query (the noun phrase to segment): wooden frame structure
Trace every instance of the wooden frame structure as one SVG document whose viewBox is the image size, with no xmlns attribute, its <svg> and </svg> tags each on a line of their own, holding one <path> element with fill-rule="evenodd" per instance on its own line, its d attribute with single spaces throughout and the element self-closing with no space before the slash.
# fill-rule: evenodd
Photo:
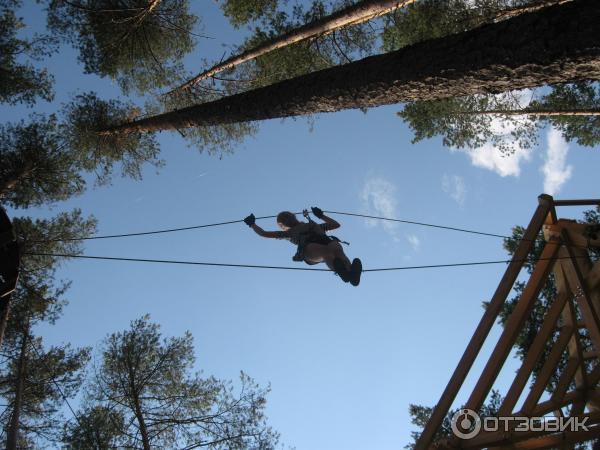
<svg viewBox="0 0 600 450">
<path fill-rule="evenodd" d="M 415 446 L 415 450 L 477 449 L 498 447 L 516 449 L 572 448 L 576 443 L 600 438 L 600 360 L 600 261 L 592 265 L 588 252 L 588 247 L 600 247 L 600 239 L 589 235 L 589 227 L 571 220 L 557 219 L 555 206 L 600 205 L 600 200 L 554 200 L 551 196 L 543 194 L 538 198 L 539 204 L 512 259 L 449 382 Z M 486 339 L 518 277 L 525 260 L 531 253 L 538 235 L 543 231 L 545 243 L 542 252 L 516 305 L 504 324 L 504 328 L 489 358 L 464 407 L 475 412 L 479 412 L 508 356 L 550 273 L 554 274 L 557 293 L 500 407 L 497 417 L 541 417 L 552 414 L 556 417 L 586 418 L 587 431 L 517 431 L 513 429 L 494 431 L 482 431 L 471 439 L 447 438 L 433 441 Z M 548 400 L 539 402 L 553 374 L 559 377 L 553 393 Z M 536 364 L 541 368 L 527 392 L 523 392 Z M 544 361 L 542 356 L 558 326 L 560 331 Z M 581 340 L 584 335 L 590 340 L 594 351 L 584 351 Z M 568 362 L 563 368 L 558 365 L 565 356 Z M 516 403 L 525 398 L 519 410 L 515 411 Z"/>
</svg>

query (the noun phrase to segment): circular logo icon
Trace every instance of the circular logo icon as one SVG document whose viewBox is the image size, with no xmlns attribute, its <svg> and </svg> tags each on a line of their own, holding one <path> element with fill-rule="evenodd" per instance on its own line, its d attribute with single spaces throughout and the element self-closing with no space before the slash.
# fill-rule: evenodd
<svg viewBox="0 0 600 450">
<path fill-rule="evenodd" d="M 478 435 L 481 429 L 481 420 L 479 416 L 475 411 L 468 409 L 461 409 L 455 413 L 451 421 L 451 427 L 453 432 L 458 438 L 465 439 L 470 439 Z"/>
</svg>

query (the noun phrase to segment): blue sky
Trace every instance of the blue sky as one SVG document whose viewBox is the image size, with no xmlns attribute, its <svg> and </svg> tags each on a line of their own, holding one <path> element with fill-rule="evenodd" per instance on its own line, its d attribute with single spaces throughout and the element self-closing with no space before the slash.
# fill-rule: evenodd
<svg viewBox="0 0 600 450">
<path fill-rule="evenodd" d="M 503 265 L 374 273 L 365 275 L 358 289 L 344 284 L 330 273 L 232 269 L 75 260 L 64 263 L 59 276 L 73 281 L 63 318 L 54 326 L 39 329 L 48 343 L 65 342 L 96 346 L 106 334 L 126 328 L 130 321 L 148 313 L 167 335 L 181 335 L 187 329 L 194 334 L 198 369 L 221 378 L 235 379 L 241 369 L 271 389 L 267 410 L 271 425 L 281 433 L 283 442 L 298 449 L 400 449 L 410 441 L 409 403 L 433 405 L 439 398 L 483 311 L 480 304 L 491 297 L 504 271 Z M 469 153 L 443 148 L 438 138 L 411 145 L 411 133 L 395 114 L 401 105 L 380 107 L 369 112 L 349 111 L 317 116 L 312 128 L 305 119 L 264 122 L 258 133 L 221 160 L 191 149 L 174 133 L 161 133 L 160 140 L 167 165 L 157 173 L 148 167 L 141 181 L 116 178 L 111 186 L 94 189 L 72 200 L 46 208 L 15 213 L 48 216 L 77 207 L 99 219 L 99 234 L 125 233 L 241 219 L 252 212 L 259 216 L 316 206 L 329 210 L 371 214 L 507 234 L 514 224 L 527 224 L 543 191 L 561 198 L 596 198 L 600 151 L 566 144 L 552 129 L 543 131 L 538 148 L 502 158 L 492 147 Z M 494 260 L 506 258 L 499 239 L 399 224 L 373 223 L 360 218 L 335 217 L 343 224 L 337 235 L 352 244 L 346 249 L 350 257 L 361 257 L 366 268 Z M 293 247 L 287 242 L 261 239 L 242 224 L 172 234 L 87 242 L 85 254 L 292 266 Z M 56 102 L 36 105 L 35 112 L 53 112 L 76 91 L 96 90 L 106 99 L 120 95 L 110 81 L 82 75 L 73 50 L 66 48 L 46 63 L 56 78 Z M 242 32 L 231 30 L 212 2 L 203 2 L 204 33 L 216 38 L 199 42 L 198 55 L 220 59 L 224 44 L 235 44 Z M 27 23 L 40 27 L 42 16 L 33 4 L 22 11 Z M 1 108 L 3 121 L 31 112 L 25 108 Z M 516 365 L 510 360 L 496 386 L 505 388 Z M 474 370 L 456 403 L 463 401 L 478 372 Z M 559 210 L 559 216 L 578 218 L 580 209 Z M 275 221 L 262 221 L 263 229 L 275 229 Z M 189 57 L 190 69 L 200 59 Z"/>
</svg>

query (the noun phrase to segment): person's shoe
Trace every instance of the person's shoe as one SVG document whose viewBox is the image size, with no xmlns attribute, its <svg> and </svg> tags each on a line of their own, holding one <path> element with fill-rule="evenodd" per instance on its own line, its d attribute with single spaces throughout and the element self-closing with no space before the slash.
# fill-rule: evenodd
<svg viewBox="0 0 600 450">
<path fill-rule="evenodd" d="M 350 282 L 353 286 L 359 286 L 362 270 L 362 263 L 360 259 L 356 258 L 352 262 L 349 280 Z"/>
<path fill-rule="evenodd" d="M 341 259 L 337 258 L 336 258 L 333 263 L 335 272 L 345 283 L 349 282 L 351 278 L 351 273 L 346 269 L 345 265 Z"/>
</svg>

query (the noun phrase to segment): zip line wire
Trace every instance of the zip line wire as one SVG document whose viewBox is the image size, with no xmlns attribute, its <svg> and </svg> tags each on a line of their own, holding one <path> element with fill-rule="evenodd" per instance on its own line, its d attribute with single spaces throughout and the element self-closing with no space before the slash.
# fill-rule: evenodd
<svg viewBox="0 0 600 450">
<path fill-rule="evenodd" d="M 137 232 L 120 234 L 95 236 L 75 238 L 60 238 L 44 240 L 30 241 L 31 242 L 55 242 L 78 241 L 116 238 L 131 237 L 149 235 L 168 233 L 197 229 L 213 227 L 237 223 L 243 222 L 243 219 L 239 220 L 230 221 L 208 224 L 192 226 L 176 228 L 158 230 L 143 232 Z M 256 220 L 272 218 L 277 218 L 276 214 L 271 216 L 255 217 Z M 294 214 L 300 214 L 299 212 Z"/>
<path fill-rule="evenodd" d="M 349 216 L 357 217 L 402 223 L 420 226 L 429 227 L 454 231 L 500 238 L 506 239 L 510 238 L 509 236 L 491 233 L 483 232 L 475 230 L 466 229 L 460 228 L 420 222 L 376 216 L 367 215 L 361 214 L 340 212 L 334 211 L 323 211 L 328 213 Z"/>
<path fill-rule="evenodd" d="M 75 254 L 57 253 L 27 252 L 23 255 L 63 258 L 74 258 L 96 260 L 151 263 L 166 264 L 225 267 L 259 269 L 312 271 L 331 272 L 331 269 L 319 268 L 262 265 L 207 262 L 159 259 L 99 256 Z M 196 229 L 206 228 L 245 222 L 243 219 L 237 220 L 192 226 L 149 231 L 108 235 L 93 236 L 81 238 L 61 238 L 39 241 L 29 241 L 32 242 L 58 242 L 91 240 L 130 237 L 168 233 Z M 511 236 L 485 232 L 481 231 L 435 224 L 363 214 L 324 210 L 325 213 L 408 224 L 478 235 L 507 239 L 511 239 Z M 437 264 L 369 269 L 364 269 L 363 272 L 375 272 L 457 267 L 485 265 L 508 263 L 512 261 L 511 259 L 458 263 Z M 255 220 L 276 218 L 277 215 L 255 217 Z M 533 262 L 538 260 L 523 259 L 522 262 L 529 261 Z M 528 241 L 544 241 L 538 239 Z M 523 242 L 524 238 L 516 239 Z"/>
<path fill-rule="evenodd" d="M 83 259 L 134 262 L 165 264 L 206 266 L 227 267 L 243 268 L 264 269 L 333 272 L 329 269 L 302 267 L 276 266 L 241 264 L 216 263 L 192 261 L 132 258 L 69 254 L 38 253 L 31 252 L 24 255 Z M 516 262 L 535 262 L 556 259 L 571 259 L 570 255 L 565 257 L 547 258 L 525 258 L 517 260 L 510 259 L 473 262 L 410 266 L 391 267 L 387 268 L 364 269 L 362 272 L 375 272 L 426 269 L 469 266 L 489 265 Z"/>
<path fill-rule="evenodd" d="M 84 237 L 76 238 L 61 238 L 33 241 L 29 242 L 55 242 L 78 241 L 103 239 L 120 238 L 160 234 L 184 231 L 240 223 L 244 223 L 243 219 L 239 220 L 235 220 L 215 223 L 183 227 L 140 232 Z M 415 225 L 466 233 L 500 238 L 507 239 L 512 238 L 509 236 L 485 232 L 474 230 L 428 223 L 406 220 L 361 214 L 332 211 L 324 211 L 322 212 L 333 214 L 357 217 Z M 277 215 L 255 217 L 256 220 L 276 218 Z M 296 214 L 302 214 L 298 211 Z"/>
</svg>

